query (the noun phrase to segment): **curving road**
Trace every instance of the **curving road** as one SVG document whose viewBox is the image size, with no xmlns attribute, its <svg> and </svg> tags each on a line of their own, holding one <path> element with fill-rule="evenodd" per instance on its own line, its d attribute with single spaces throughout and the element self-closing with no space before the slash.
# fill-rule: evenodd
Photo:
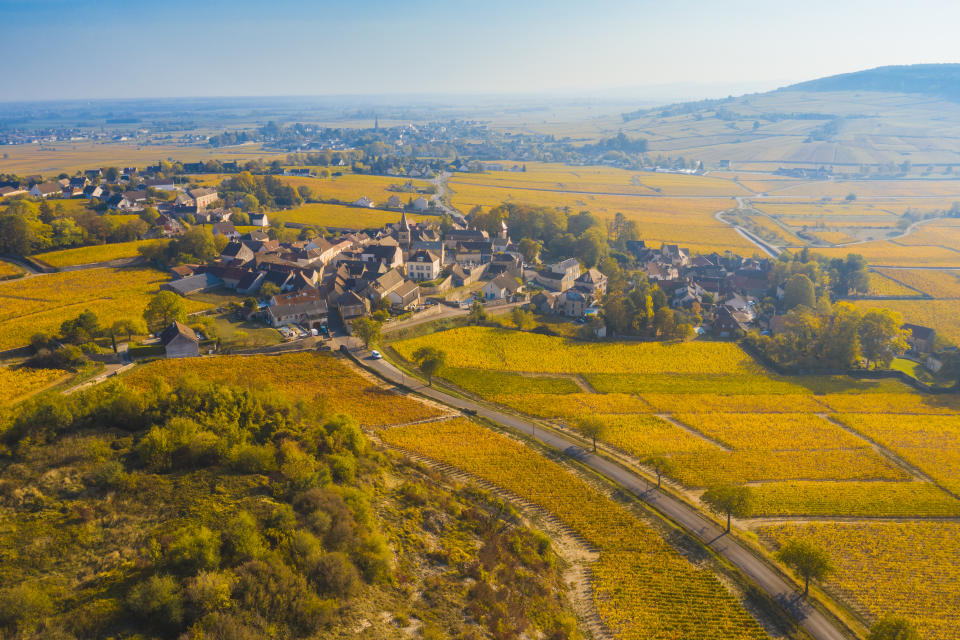
<svg viewBox="0 0 960 640">
<path fill-rule="evenodd" d="M 738 568 L 757 586 L 786 609 L 815 640 L 849 640 L 852 636 L 824 614 L 803 601 L 800 593 L 779 573 L 731 537 L 715 523 L 703 517 L 695 508 L 656 489 L 654 485 L 639 475 L 603 457 L 595 455 L 572 440 L 551 430 L 539 429 L 530 421 L 427 386 L 403 373 L 388 361 L 368 359 L 368 353 L 357 346 L 357 342 L 352 340 L 351 352 L 363 365 L 391 382 L 415 389 L 417 393 L 461 410 L 465 409 L 485 418 L 531 437 L 551 448 L 562 452 L 626 489 L 675 522 Z"/>
</svg>

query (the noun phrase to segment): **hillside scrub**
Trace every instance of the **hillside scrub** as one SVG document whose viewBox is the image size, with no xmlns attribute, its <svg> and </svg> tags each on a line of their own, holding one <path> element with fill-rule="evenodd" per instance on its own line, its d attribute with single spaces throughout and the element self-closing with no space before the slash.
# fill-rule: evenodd
<svg viewBox="0 0 960 640">
<path fill-rule="evenodd" d="M 146 388 L 134 389 L 117 380 L 70 396 L 42 396 L 18 406 L 0 424 L 0 548 L 7 550 L 0 571 L 0 637 L 106 638 L 135 636 L 168 638 L 351 637 L 373 609 L 393 614 L 372 624 L 368 637 L 386 637 L 412 625 L 441 629 L 460 637 L 481 637 L 497 629 L 497 637 L 577 637 L 576 622 L 567 615 L 560 563 L 547 539 L 523 526 L 514 513 L 487 495 L 468 488 L 448 489 L 434 476 L 374 447 L 352 418 L 289 400 L 278 392 L 183 378 L 170 383 L 155 377 Z"/>
</svg>

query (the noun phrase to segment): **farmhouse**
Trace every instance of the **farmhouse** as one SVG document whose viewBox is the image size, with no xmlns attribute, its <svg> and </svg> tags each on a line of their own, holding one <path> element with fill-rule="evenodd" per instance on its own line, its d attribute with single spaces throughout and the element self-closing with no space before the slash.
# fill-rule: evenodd
<svg viewBox="0 0 960 640">
<path fill-rule="evenodd" d="M 188 192 L 191 198 L 193 198 L 197 211 L 204 210 L 220 198 L 216 189 L 208 188 L 199 188 L 190 190 Z"/>
<path fill-rule="evenodd" d="M 518 280 L 505 273 L 498 276 L 486 284 L 482 289 L 482 294 L 485 300 L 502 300 L 511 298 L 522 290 L 522 286 Z"/>
<path fill-rule="evenodd" d="M 309 288 L 298 291 L 274 296 L 266 310 L 270 325 L 276 327 L 288 324 L 300 324 L 310 328 L 317 328 L 326 323 L 328 312 L 327 302 L 317 288 Z"/>
<path fill-rule="evenodd" d="M 419 281 L 436 279 L 440 274 L 441 270 L 440 257 L 427 250 L 419 250 L 411 254 L 406 261 L 406 269 L 408 278 Z"/>
<path fill-rule="evenodd" d="M 933 353 L 936 331 L 932 328 L 908 323 L 901 326 L 901 330 L 906 333 L 906 341 L 910 345 L 911 349 L 919 353 Z"/>
<path fill-rule="evenodd" d="M 195 357 L 199 356 L 199 339 L 193 330 L 180 322 L 174 322 L 160 334 L 160 341 L 163 346 L 167 358 L 172 358 Z"/>
<path fill-rule="evenodd" d="M 36 184 L 30 189 L 29 194 L 33 197 L 38 197 L 45 198 L 62 195 L 63 186 L 56 182 L 44 182 L 46 183 Z"/>
<path fill-rule="evenodd" d="M 353 206 L 367 208 L 375 208 L 375 202 L 367 196 L 362 196 L 357 200 L 353 202 Z"/>
</svg>

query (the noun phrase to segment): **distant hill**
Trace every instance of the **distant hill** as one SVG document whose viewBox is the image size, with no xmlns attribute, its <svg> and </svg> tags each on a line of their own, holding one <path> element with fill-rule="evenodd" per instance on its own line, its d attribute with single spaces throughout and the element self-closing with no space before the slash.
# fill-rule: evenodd
<svg viewBox="0 0 960 640">
<path fill-rule="evenodd" d="M 832 92 L 843 91 L 863 91 L 928 95 L 960 101 L 960 64 L 918 64 L 914 65 L 888 66 L 822 78 L 791 85 L 777 91 Z"/>
</svg>

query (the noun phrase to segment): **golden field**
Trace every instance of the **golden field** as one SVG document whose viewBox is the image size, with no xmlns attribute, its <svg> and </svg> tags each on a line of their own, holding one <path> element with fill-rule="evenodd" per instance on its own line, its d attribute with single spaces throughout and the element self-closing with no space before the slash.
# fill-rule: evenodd
<svg viewBox="0 0 960 640">
<path fill-rule="evenodd" d="M 280 220 L 286 223 L 295 223 L 325 227 L 336 228 L 356 229 L 379 228 L 385 225 L 397 223 L 400 219 L 401 213 L 397 211 L 388 211 L 332 204 L 312 203 L 295 208 L 276 212 L 267 216 L 271 221 Z M 410 222 L 424 219 L 408 215 Z"/>
<path fill-rule="evenodd" d="M 3 279 L 23 274 L 24 270 L 18 266 L 12 263 L 0 260 L 0 279 Z"/>
<path fill-rule="evenodd" d="M 666 543 L 657 530 L 555 462 L 549 460 L 520 443 L 460 418 L 437 423 L 387 429 L 380 432 L 380 437 L 389 444 L 449 464 L 511 492 L 548 511 L 599 551 L 599 559 L 591 567 L 595 603 L 604 623 L 620 637 L 628 640 L 708 637 L 717 634 L 729 639 L 769 637 L 709 567 L 694 565 Z"/>
<path fill-rule="evenodd" d="M 34 145 L 16 145 L 5 147 L 4 157 L 0 156 L 0 173 L 55 175 L 64 172 L 72 175 L 75 171 L 111 166 L 136 166 L 141 168 L 162 160 L 190 162 L 216 160 L 237 160 L 244 161 L 271 157 L 279 154 L 263 150 L 259 145 L 245 145 L 228 149 L 212 149 L 208 147 L 180 145 L 142 145 L 134 143 L 105 143 L 80 141 L 74 142 Z"/>
<path fill-rule="evenodd" d="M 894 613 L 906 616 L 915 622 L 924 640 L 953 640 L 960 621 L 960 524 L 953 522 L 866 522 L 857 523 L 835 522 L 785 524 L 760 527 L 758 534 L 773 548 L 792 536 L 811 540 L 826 549 L 837 566 L 837 570 L 827 582 L 828 591 L 871 619 Z"/>
<path fill-rule="evenodd" d="M 901 283 L 907 287 L 911 288 L 935 298 L 960 298 L 960 271 L 943 271 L 923 269 L 885 269 L 880 271 L 881 277 Z"/>
<path fill-rule="evenodd" d="M 888 308 L 901 313 L 906 322 L 934 328 L 940 335 L 954 343 L 960 343 L 960 300 L 861 300 L 854 303 L 863 309 L 879 307 Z"/>
<path fill-rule="evenodd" d="M 56 333 L 63 321 L 74 317 L 86 309 L 94 311 L 102 324 L 106 325 L 120 319 L 139 318 L 151 296 L 158 291 L 159 285 L 169 280 L 167 275 L 157 270 L 145 268 L 98 268 L 86 270 L 56 273 L 0 282 L 0 351 L 27 345 L 32 335 L 39 332 Z M 204 309 L 209 305 L 188 300 L 183 300 L 189 312 Z"/>
<path fill-rule="evenodd" d="M 364 426 L 404 423 L 438 416 L 443 413 L 434 407 L 399 395 L 357 374 L 341 360 L 331 355 L 304 352 L 277 356 L 260 355 L 250 356 L 221 356 L 197 359 L 160 360 L 138 367 L 123 377 L 130 386 L 144 388 L 154 379 L 173 380 L 185 376 L 196 376 L 203 380 L 209 380 L 235 385 L 274 389 L 294 400 L 300 400 L 326 409 L 332 413 L 348 413 Z"/>
<path fill-rule="evenodd" d="M 730 180 L 708 176 L 633 171 L 604 166 L 571 166 L 563 164 L 530 162 L 526 163 L 503 162 L 506 167 L 521 164 L 527 168 L 526 172 L 498 171 L 479 174 L 467 173 L 456 173 L 453 178 L 457 183 L 526 190 L 544 190 L 601 194 L 625 195 L 704 196 L 722 196 L 749 195 L 748 191 Z"/>
<path fill-rule="evenodd" d="M 166 239 L 146 240 L 88 246 L 42 253 L 30 257 L 36 260 L 56 268 L 104 262 L 126 258 L 133 258 L 139 256 L 138 247 L 169 243 Z"/>
<path fill-rule="evenodd" d="M 420 346 L 434 346 L 447 352 L 447 364 L 452 367 L 527 372 L 562 373 L 602 372 L 615 373 L 657 373 L 669 368 L 679 373 L 705 374 L 716 373 L 754 373 L 760 367 L 735 344 L 718 342 L 608 344 L 585 343 L 537 334 L 483 327 L 454 329 L 404 341 L 393 345 L 402 356 L 408 357 Z"/>
<path fill-rule="evenodd" d="M 0 389 L 5 390 L 0 396 L 0 408 L 12 405 L 62 380 L 69 378 L 71 374 L 59 369 L 42 369 L 20 368 L 15 369 L 5 366 L 0 366 Z"/>
</svg>

